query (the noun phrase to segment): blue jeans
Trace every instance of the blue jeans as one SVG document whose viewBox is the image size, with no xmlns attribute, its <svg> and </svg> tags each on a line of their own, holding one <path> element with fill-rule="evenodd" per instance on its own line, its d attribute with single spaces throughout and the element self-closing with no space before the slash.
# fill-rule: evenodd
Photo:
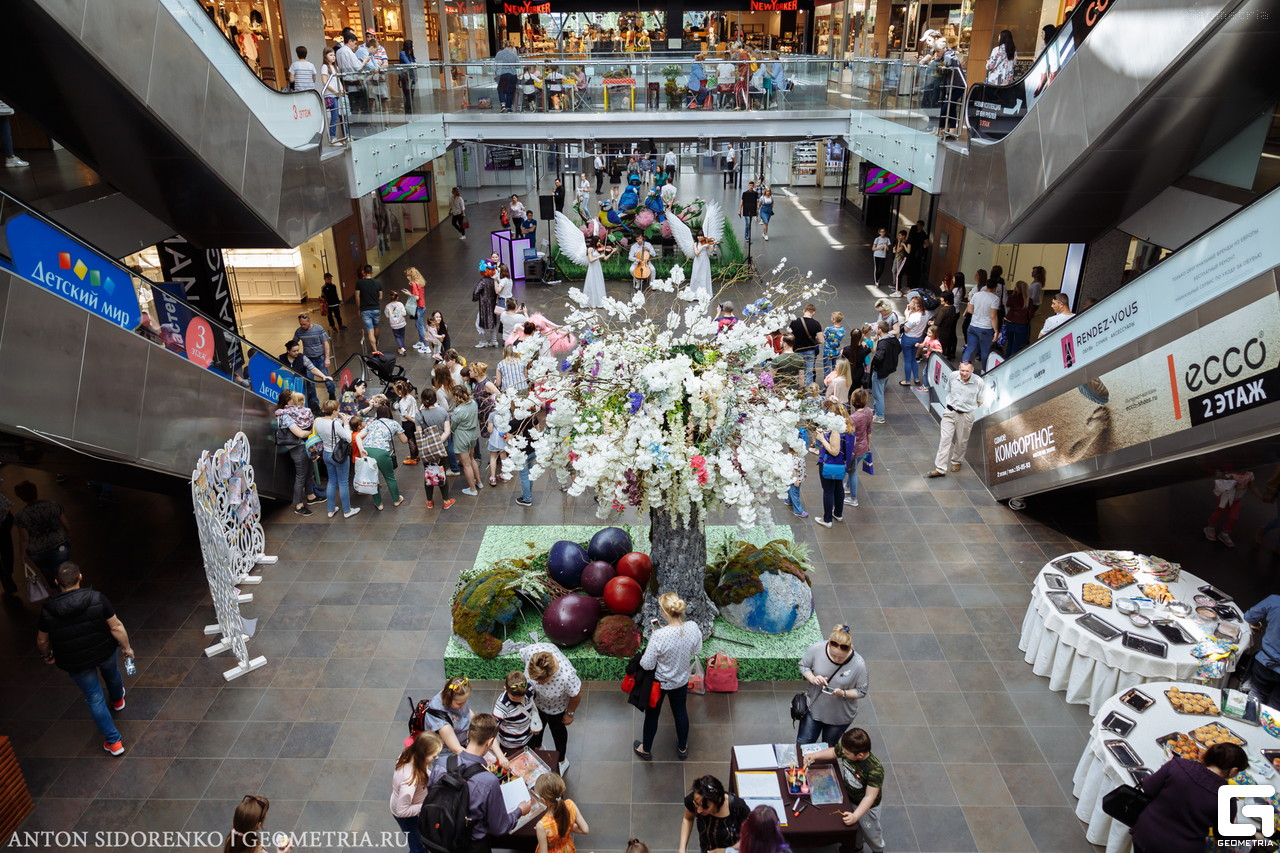
<svg viewBox="0 0 1280 853">
<path fill-rule="evenodd" d="M 866 458 L 868 454 L 862 454 L 855 457 L 853 464 L 850 466 L 846 475 L 845 481 L 849 499 L 853 500 L 857 500 L 858 496 L 858 482 L 860 465 Z"/>
<path fill-rule="evenodd" d="M 686 706 L 688 689 L 687 684 L 670 690 L 663 688 L 656 706 L 645 709 L 643 727 L 643 751 L 650 752 L 656 735 L 661 708 L 664 700 L 669 701 L 675 724 L 677 739 L 677 747 L 682 750 L 688 748 L 689 720 Z"/>
<path fill-rule="evenodd" d="M 521 485 L 521 497 L 526 501 L 532 501 L 532 486 L 531 482 L 530 471 L 534 458 L 532 454 L 527 454 L 525 465 L 519 469 L 519 477 Z"/>
<path fill-rule="evenodd" d="M 427 341 L 425 319 L 425 309 L 419 306 L 415 319 L 417 333 L 419 342 L 426 346 L 430 346 Z"/>
<path fill-rule="evenodd" d="M 31 562 L 42 574 L 48 583 L 50 593 L 54 594 L 57 588 L 56 583 L 57 570 L 62 564 L 70 560 L 70 550 L 68 542 L 56 547 L 40 551 L 27 550 L 27 555 Z"/>
<path fill-rule="evenodd" d="M 805 514 L 805 510 L 802 504 L 800 486 L 793 484 L 789 487 L 787 499 L 787 505 L 792 508 L 793 512 L 797 515 Z"/>
<path fill-rule="evenodd" d="M 1006 322 L 1005 327 L 1006 333 L 1005 358 L 1011 358 L 1018 352 L 1027 347 L 1029 343 L 1030 323 L 1022 323 Z"/>
<path fill-rule="evenodd" d="M 360 313 L 364 329 L 369 330 L 376 330 L 380 322 L 381 312 L 379 309 L 369 309 L 367 310 L 361 310 Z"/>
<path fill-rule="evenodd" d="M 336 511 L 339 500 L 344 513 L 351 511 L 349 478 L 351 462 L 349 457 L 341 463 L 334 462 L 330 450 L 324 450 L 322 454 L 323 461 L 328 475 L 326 494 L 328 512 Z"/>
<path fill-rule="evenodd" d="M 426 853 L 426 849 L 422 841 L 418 831 L 418 816 L 406 817 L 393 816 L 401 830 L 407 834 L 407 847 L 408 853 Z"/>
<path fill-rule="evenodd" d="M 124 689 L 117 663 L 117 653 L 113 652 L 108 658 L 96 666 L 86 670 L 69 674 L 83 693 L 94 721 L 107 743 L 112 744 L 119 742 L 121 737 L 113 722 L 99 678 L 100 673 L 113 703 L 124 697 Z"/>
<path fill-rule="evenodd" d="M 454 450 L 454 439 L 452 435 L 447 439 L 446 446 L 446 451 L 449 470 L 456 474 L 461 471 L 459 461 Z"/>
<path fill-rule="evenodd" d="M 803 367 L 802 386 L 806 386 L 810 383 L 817 382 L 816 371 L 818 363 L 819 354 L 817 349 L 800 351 L 799 353 L 802 357 L 804 365 Z"/>
<path fill-rule="evenodd" d="M 885 389 L 888 379 L 887 377 L 882 378 L 873 373 L 871 383 L 871 393 L 873 405 L 873 413 L 875 417 L 885 418 Z"/>
<path fill-rule="evenodd" d="M 903 335 L 901 339 L 902 351 L 902 359 L 904 367 L 904 381 L 911 382 L 919 380 L 919 365 L 916 359 L 915 347 L 922 339 Z"/>
<path fill-rule="evenodd" d="M 969 362 L 974 366 L 976 372 L 984 372 L 988 356 L 991 349 L 994 337 L 994 330 L 989 328 L 978 328 L 971 324 L 968 331 L 965 348 L 961 360 Z M 972 358 L 975 354 L 979 357 L 977 361 Z"/>
<path fill-rule="evenodd" d="M 751 232 L 752 220 L 756 217 L 752 216 L 743 216 L 744 222 L 744 237 L 747 242 L 751 242 Z"/>
<path fill-rule="evenodd" d="M 796 742 L 801 745 L 823 742 L 832 747 L 838 743 L 841 736 L 851 723 L 837 724 L 829 724 L 818 721 L 813 716 L 812 712 L 808 712 L 799 724 Z"/>
</svg>

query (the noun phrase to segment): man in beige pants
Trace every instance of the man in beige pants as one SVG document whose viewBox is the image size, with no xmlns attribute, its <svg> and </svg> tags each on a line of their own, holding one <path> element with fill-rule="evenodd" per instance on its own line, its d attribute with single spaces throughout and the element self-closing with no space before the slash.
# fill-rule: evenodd
<svg viewBox="0 0 1280 853">
<path fill-rule="evenodd" d="M 945 477 L 949 465 L 952 472 L 959 471 L 968 442 L 974 418 L 974 412 L 979 405 L 985 383 L 982 378 L 973 374 L 973 366 L 968 362 L 962 362 L 957 369 L 950 374 L 944 413 L 941 422 L 941 438 L 935 461 L 935 468 L 924 476 L 931 478 Z"/>
</svg>

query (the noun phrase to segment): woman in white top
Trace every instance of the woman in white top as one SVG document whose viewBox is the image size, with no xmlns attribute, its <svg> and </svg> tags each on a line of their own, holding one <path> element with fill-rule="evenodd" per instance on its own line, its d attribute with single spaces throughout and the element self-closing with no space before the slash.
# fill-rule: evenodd
<svg viewBox="0 0 1280 853">
<path fill-rule="evenodd" d="M 336 62 L 336 54 L 332 47 L 324 49 L 321 72 L 322 84 L 321 88 L 328 119 L 328 129 L 330 141 L 334 142 L 338 141 L 338 132 L 340 117 L 340 108 L 343 91 Z"/>
<path fill-rule="evenodd" d="M 504 344 L 510 345 L 512 336 L 517 328 L 521 328 L 529 319 L 524 305 L 516 302 L 515 298 L 507 298 L 505 304 L 505 310 L 500 319 Z"/>
<path fill-rule="evenodd" d="M 425 849 L 419 840 L 418 827 L 418 817 L 430 785 L 444 775 L 444 768 L 433 766 L 442 749 L 443 743 L 439 735 L 431 731 L 425 731 L 412 738 L 400 755 L 393 773 L 390 806 L 391 813 L 402 831 L 406 833 L 411 853 L 423 853 Z"/>
<path fill-rule="evenodd" d="M 882 278 L 887 262 L 888 252 L 892 244 L 887 235 L 887 229 L 881 227 L 872 243 L 874 271 L 874 284 L 878 286 Z"/>
<path fill-rule="evenodd" d="M 315 431 L 323 443 L 322 457 L 327 473 L 327 487 L 326 491 L 328 518 L 334 518 L 339 502 L 345 519 L 360 512 L 360 508 L 352 508 L 350 501 L 350 447 L 348 443 L 345 458 L 340 462 L 334 460 L 333 455 L 339 439 L 351 443 L 352 433 L 347 424 L 348 416 L 340 412 L 338 400 L 328 400 L 322 407 L 323 415 L 315 421 Z"/>
<path fill-rule="evenodd" d="M 1007 85 L 1013 82 L 1015 67 L 1016 49 L 1012 34 L 1008 29 L 1000 31 L 997 44 L 993 49 L 986 64 L 987 75 L 985 80 L 987 84 L 1002 85 Z"/>
<path fill-rule="evenodd" d="M 453 187 L 451 193 L 451 198 L 449 211 L 451 224 L 458 232 L 461 240 L 465 240 L 466 203 L 460 192 L 459 188 Z"/>
<path fill-rule="evenodd" d="M 583 289 L 588 300 L 590 307 L 599 309 L 604 307 L 604 300 L 606 295 L 604 274 L 602 268 L 602 261 L 612 254 L 612 250 L 601 247 L 599 238 L 590 235 L 587 239 L 587 251 L 588 267 Z"/>
<path fill-rule="evenodd" d="M 663 700 L 669 701 L 675 723 L 677 738 L 677 754 L 681 761 L 688 757 L 689 722 L 686 705 L 691 659 L 701 651 L 703 639 L 698 624 L 683 620 L 687 605 L 677 594 L 668 591 L 659 597 L 660 609 L 668 624 L 653 631 L 641 660 L 641 668 L 655 670 L 655 679 L 661 688 L 661 694 L 656 705 L 645 710 L 643 729 L 643 740 L 633 742 L 633 752 L 643 760 L 648 761 L 652 759 L 651 747 L 656 733 Z"/>
<path fill-rule="evenodd" d="M 928 317 L 924 309 L 923 301 L 918 297 L 912 297 L 907 306 L 901 345 L 903 350 L 904 380 L 898 383 L 902 386 L 920 385 L 919 365 L 915 357 L 915 346 L 924 338 L 928 322 Z"/>
</svg>

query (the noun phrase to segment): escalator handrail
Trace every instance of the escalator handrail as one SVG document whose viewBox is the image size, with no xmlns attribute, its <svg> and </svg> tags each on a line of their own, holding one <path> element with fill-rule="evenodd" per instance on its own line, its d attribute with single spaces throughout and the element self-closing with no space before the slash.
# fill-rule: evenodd
<svg viewBox="0 0 1280 853">
<path fill-rule="evenodd" d="M 1050 336 L 1042 337 L 1034 341 L 1011 358 L 1003 361 L 986 372 L 985 376 L 999 378 L 1009 374 L 1006 364 L 1024 365 L 1032 361 L 1032 354 L 1038 357 L 1044 354 L 1045 349 L 1062 339 L 1065 333 L 1075 333 L 1088 327 L 1080 322 L 1082 316 L 1095 323 L 1104 315 L 1103 308 L 1114 298 L 1126 292 L 1130 287 L 1145 282 L 1149 276 L 1158 272 L 1163 273 L 1172 258 L 1203 248 L 1213 241 L 1215 232 L 1248 214 L 1255 206 L 1265 202 L 1280 202 L 1280 186 L 1265 194 L 1257 197 L 1237 210 L 1232 215 L 1209 226 L 1159 263 L 1149 268 L 1126 283 L 1119 289 L 1088 308 L 1076 313 L 1066 322 L 1054 329 Z M 981 413 L 979 419 L 999 412 L 1038 389 L 1032 389 L 1017 398 L 1006 401 L 999 409 L 990 409 Z M 1087 364 L 1078 364 L 1075 369 L 1083 369 Z M 1194 305 L 1186 310 L 1194 310 Z"/>
<path fill-rule="evenodd" d="M 0 189 L 0 231 L 19 211 L 60 232 L 69 239 L 83 246 L 109 262 L 132 283 L 133 279 L 140 279 L 146 286 L 165 292 L 155 282 L 142 275 L 136 273 L 111 258 L 109 254 L 86 241 L 6 191 Z M 242 387 L 248 386 L 248 359 L 254 354 L 262 354 L 283 370 L 287 370 L 293 375 L 314 386 L 323 386 L 323 381 L 301 375 L 264 349 L 223 326 L 219 321 L 185 301 L 182 306 L 194 317 L 199 317 L 209 324 L 216 335 L 221 335 L 228 345 L 238 345 L 245 356 L 243 381 L 232 378 L 216 370 L 208 370 L 212 374 Z M 29 281 L 29 277 L 17 269 L 6 238 L 0 248 L 0 258 L 14 275 Z M 170 352 L 163 342 L 143 332 L 141 326 L 130 331 L 145 337 L 160 348 Z M 336 380 L 339 373 L 332 374 Z M 352 359 L 348 358 L 343 367 Z M 64 300 L 75 304 L 73 300 Z"/>
</svg>

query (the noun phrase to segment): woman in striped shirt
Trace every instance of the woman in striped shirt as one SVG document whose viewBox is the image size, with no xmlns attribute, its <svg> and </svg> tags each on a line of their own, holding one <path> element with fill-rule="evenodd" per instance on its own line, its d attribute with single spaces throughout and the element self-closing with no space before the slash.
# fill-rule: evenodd
<svg viewBox="0 0 1280 853">
<path fill-rule="evenodd" d="M 504 357 L 498 366 L 499 385 L 503 391 L 525 391 L 528 387 L 526 369 L 514 346 L 507 346 L 504 350 Z"/>
</svg>

